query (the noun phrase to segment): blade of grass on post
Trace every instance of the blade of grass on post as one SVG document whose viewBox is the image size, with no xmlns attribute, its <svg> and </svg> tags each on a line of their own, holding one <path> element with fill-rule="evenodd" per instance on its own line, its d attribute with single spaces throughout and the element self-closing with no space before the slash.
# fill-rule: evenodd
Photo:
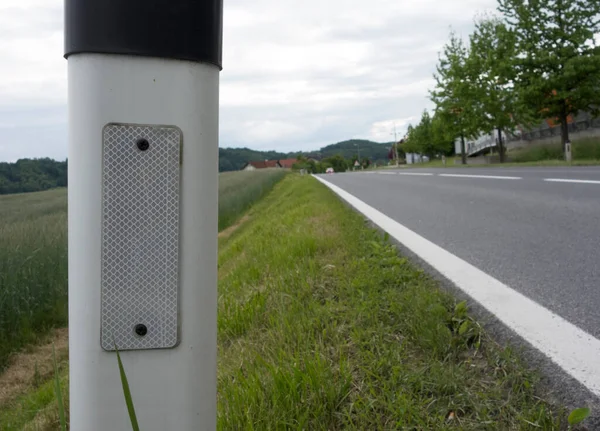
<svg viewBox="0 0 600 431">
<path fill-rule="evenodd" d="M 53 360 L 55 383 L 55 389 L 58 406 L 59 419 L 60 423 L 61 431 L 67 431 L 65 416 L 65 411 L 61 392 L 59 376 L 57 363 L 56 358 L 55 345 L 54 347 L 54 343 L 52 347 L 53 353 Z"/>
<path fill-rule="evenodd" d="M 126 375 L 120 356 L 118 349 L 115 343 L 115 349 L 117 356 L 120 374 L 123 390 L 124 395 L 128 411 L 132 426 L 133 431 L 139 431 L 139 427 L 134 407 L 130 390 L 128 382 Z"/>
</svg>

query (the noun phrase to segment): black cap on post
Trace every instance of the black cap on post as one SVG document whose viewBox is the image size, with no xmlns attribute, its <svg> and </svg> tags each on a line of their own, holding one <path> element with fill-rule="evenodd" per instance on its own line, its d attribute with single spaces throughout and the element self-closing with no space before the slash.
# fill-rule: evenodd
<svg viewBox="0 0 600 431">
<path fill-rule="evenodd" d="M 79 53 L 99 53 L 149 56 L 212 63 L 222 68 L 222 34 L 223 0 L 65 0 L 65 57 Z"/>
</svg>

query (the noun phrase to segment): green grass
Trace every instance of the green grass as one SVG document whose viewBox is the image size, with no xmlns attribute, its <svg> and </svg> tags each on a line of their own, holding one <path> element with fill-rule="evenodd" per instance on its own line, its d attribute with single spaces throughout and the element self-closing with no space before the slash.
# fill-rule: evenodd
<svg viewBox="0 0 600 431">
<path fill-rule="evenodd" d="M 512 150 L 508 153 L 509 163 L 479 164 L 464 165 L 460 164 L 460 156 L 452 157 L 448 157 L 446 167 L 478 168 L 499 167 L 540 166 L 579 166 L 600 165 L 600 139 L 594 138 L 587 138 L 583 139 L 574 140 L 572 146 L 572 153 L 573 159 L 571 163 L 565 162 L 561 144 L 530 145 Z M 445 166 L 439 158 L 426 163 L 418 163 L 411 165 L 404 165 L 405 167 L 416 168 L 440 168 Z M 457 164 L 453 163 L 456 158 Z"/>
<path fill-rule="evenodd" d="M 408 429 L 437 430 L 560 429 L 559 417 L 567 418 L 536 396 L 537 376 L 523 366 L 512 350 L 493 344 L 468 313 L 468 306 L 443 292 L 434 281 L 397 254 L 396 249 L 312 177 L 289 176 L 250 211 L 250 219 L 227 237 L 219 238 L 218 391 L 218 430 L 331 429 Z M 59 424 L 52 381 L 47 382 L 0 410 L 0 422 L 6 430 L 28 429 L 42 413 L 50 423 Z M 67 386 L 67 375 L 63 369 L 60 380 L 63 392 Z"/>
<path fill-rule="evenodd" d="M 6 365 L 10 354 L 22 347 L 41 340 L 52 327 L 66 327 L 68 318 L 67 299 L 67 189 L 56 189 L 51 191 L 0 196 L 0 373 Z M 266 170 L 262 171 L 225 173 L 220 175 L 219 196 L 219 228 L 223 229 L 234 223 L 244 211 L 273 187 L 287 172 L 280 170 Z"/>
<path fill-rule="evenodd" d="M 220 241 L 218 338 L 219 346 L 218 395 L 218 430 L 322 429 L 433 429 L 438 430 L 559 429 L 560 423 L 549 405 L 535 396 L 536 376 L 524 367 L 514 353 L 489 341 L 477 323 L 468 316 L 467 307 L 439 289 L 436 283 L 404 259 L 380 234 L 365 226 L 363 219 L 340 202 L 331 192 L 310 177 L 289 176 L 252 210 L 251 218 L 230 237 Z"/>
<path fill-rule="evenodd" d="M 33 431 L 60 430 L 60 413 L 56 398 L 55 377 L 41 384 L 30 392 L 19 397 L 7 406 L 0 406 L 0 430 L 5 431 L 16 431 L 29 430 Z M 59 369 L 57 376 L 61 392 L 65 395 L 64 402 L 68 407 L 68 367 L 64 366 Z M 38 423 L 44 424 L 40 427 Z M 66 420 L 68 423 L 68 414 Z"/>
<path fill-rule="evenodd" d="M 25 194 L 0 196 L 0 372 L 6 364 L 9 354 L 26 344 L 36 342 L 52 327 L 66 326 L 68 314 L 67 309 L 67 222 L 66 189 L 58 189 L 50 191 Z"/>
<path fill-rule="evenodd" d="M 510 152 L 509 156 L 515 163 L 532 162 L 557 161 L 562 161 L 563 157 L 562 145 L 560 144 L 540 145 L 533 145 L 520 148 Z M 574 162 L 585 161 L 592 163 L 600 164 L 600 140 L 596 139 L 583 139 L 572 142 L 572 154 Z"/>
<path fill-rule="evenodd" d="M 264 170 L 229 172 L 219 174 L 219 231 L 231 226 L 239 217 L 243 213 L 255 202 L 268 193 L 278 181 L 282 179 L 287 173 L 285 170 L 277 169 L 262 169 Z"/>
</svg>

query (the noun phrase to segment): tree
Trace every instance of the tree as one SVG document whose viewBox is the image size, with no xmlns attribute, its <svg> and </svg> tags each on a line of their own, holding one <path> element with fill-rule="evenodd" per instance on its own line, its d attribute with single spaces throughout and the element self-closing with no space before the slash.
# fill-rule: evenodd
<svg viewBox="0 0 600 431">
<path fill-rule="evenodd" d="M 517 124 L 517 118 L 524 118 L 517 112 L 520 111 L 514 92 L 516 49 L 516 33 L 507 27 L 503 21 L 495 17 L 480 19 L 476 24 L 474 33 L 470 37 L 470 53 L 467 60 L 468 72 L 471 76 L 472 90 L 473 97 L 472 104 L 475 125 L 482 133 L 491 133 L 497 129 L 497 140 L 501 163 L 505 162 L 505 148 L 503 134 L 516 128 Z"/>
<path fill-rule="evenodd" d="M 454 145 L 455 137 L 451 133 L 452 126 L 447 124 L 442 116 L 436 113 L 431 120 L 431 136 L 433 144 L 437 154 L 442 154 L 447 156 L 453 154 L 455 150 Z"/>
<path fill-rule="evenodd" d="M 471 103 L 474 99 L 473 94 L 473 89 L 466 61 L 469 53 L 462 40 L 451 32 L 449 43 L 445 46 L 434 75 L 436 82 L 436 89 L 430 92 L 431 99 L 436 105 L 436 112 L 448 127 L 448 133 L 453 136 L 461 138 L 462 163 L 466 164 L 465 138 L 474 136 L 477 132 L 474 122 L 473 108 Z"/>
<path fill-rule="evenodd" d="M 420 123 L 414 128 L 413 135 L 417 148 L 417 153 L 426 155 L 430 158 L 434 158 L 436 151 L 433 141 L 432 130 L 432 122 L 430 114 L 425 110 L 422 114 Z"/>
<path fill-rule="evenodd" d="M 414 163 L 414 154 L 419 152 L 418 143 L 415 136 L 415 129 L 412 124 L 409 124 L 407 130 L 406 136 L 402 145 L 402 148 L 406 155 L 411 154 L 411 162 Z"/>
<path fill-rule="evenodd" d="M 67 187 L 67 161 L 57 161 L 47 158 L 40 159 L 20 159 L 13 163 L 0 162 L 0 194 L 40 191 L 56 187 Z"/>
<path fill-rule="evenodd" d="M 323 162 L 327 164 L 333 168 L 335 172 L 344 172 L 348 169 L 348 165 L 347 161 L 340 155 L 338 154 L 331 157 L 324 159 Z"/>
<path fill-rule="evenodd" d="M 594 40 L 594 35 L 600 32 L 600 2 L 587 0 L 499 0 L 499 9 L 504 15 L 509 28 L 515 32 L 517 45 L 515 90 L 521 102 L 534 108 L 538 118 L 556 118 L 560 121 L 563 149 L 569 140 L 568 119 L 570 115 L 575 115 L 582 110 L 598 114 L 600 71 L 600 52 Z"/>
</svg>

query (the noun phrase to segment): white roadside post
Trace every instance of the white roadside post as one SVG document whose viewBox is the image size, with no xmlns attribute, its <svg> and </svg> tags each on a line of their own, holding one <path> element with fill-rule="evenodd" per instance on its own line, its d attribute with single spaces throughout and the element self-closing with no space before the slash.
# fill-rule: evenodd
<svg viewBox="0 0 600 431">
<path fill-rule="evenodd" d="M 572 146 L 570 141 L 566 141 L 565 146 L 565 160 L 566 162 L 571 163 L 572 161 Z"/>
<path fill-rule="evenodd" d="M 222 33 L 222 0 L 65 0 L 65 56 L 68 60 L 69 146 L 69 294 L 70 426 L 75 431 L 128 430 L 130 423 L 120 381 L 115 345 L 121 352 L 141 430 L 148 431 L 214 430 L 216 426 L 216 351 L 218 180 L 218 115 Z"/>
</svg>

